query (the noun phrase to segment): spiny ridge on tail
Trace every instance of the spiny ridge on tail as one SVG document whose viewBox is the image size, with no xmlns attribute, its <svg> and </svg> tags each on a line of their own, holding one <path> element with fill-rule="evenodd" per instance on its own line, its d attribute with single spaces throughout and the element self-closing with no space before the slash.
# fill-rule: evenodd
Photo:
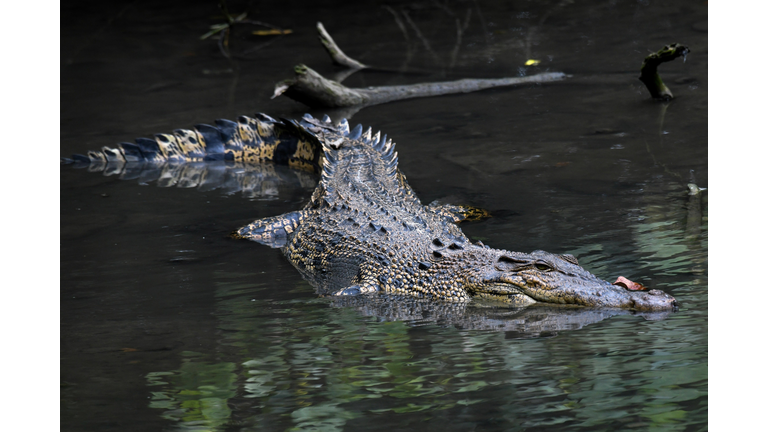
<svg viewBox="0 0 768 432">
<path fill-rule="evenodd" d="M 322 120 L 318 120 L 306 113 L 300 123 L 307 130 L 319 134 L 322 130 L 324 137 L 322 141 L 325 158 L 322 174 L 324 180 L 328 180 L 333 174 L 339 159 L 339 150 L 355 141 L 363 145 L 369 146 L 380 153 L 382 161 L 386 167 L 386 174 L 394 177 L 397 172 L 398 158 L 395 149 L 395 143 L 384 134 L 383 139 L 380 131 L 373 134 L 371 126 L 363 133 L 363 126 L 359 124 L 351 130 L 347 119 L 342 119 L 335 127 L 327 115 Z"/>
<path fill-rule="evenodd" d="M 247 163 L 271 162 L 309 171 L 319 171 L 322 163 L 322 146 L 317 137 L 300 123 L 292 120 L 276 120 L 264 114 L 256 114 L 253 118 L 244 116 L 239 117 L 237 122 L 221 119 L 215 121 L 215 126 L 203 124 L 197 125 L 191 130 L 179 129 L 170 134 L 156 134 L 154 139 L 139 138 L 133 143 L 119 143 L 115 148 L 105 147 L 97 151 L 91 151 L 86 155 L 73 155 L 72 162 L 102 165 L 147 162 L 159 164 L 213 161 L 227 161 Z"/>
</svg>

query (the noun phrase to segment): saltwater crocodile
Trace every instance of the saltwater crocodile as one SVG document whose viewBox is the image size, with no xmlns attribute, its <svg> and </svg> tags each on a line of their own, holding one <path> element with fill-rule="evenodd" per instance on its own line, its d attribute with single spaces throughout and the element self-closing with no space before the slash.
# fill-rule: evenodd
<svg viewBox="0 0 768 432">
<path fill-rule="evenodd" d="M 216 126 L 200 125 L 193 130 L 178 130 L 171 134 L 156 135 L 154 139 L 137 139 L 135 144 L 122 143 L 115 147 L 73 156 L 75 162 L 88 164 L 93 170 L 109 170 L 109 166 L 155 166 L 158 172 L 186 165 L 217 163 L 246 165 L 263 162 L 271 162 L 321 173 L 321 179 L 304 209 L 255 221 L 233 233 L 234 237 L 256 241 L 282 250 L 287 258 L 322 295 L 343 296 L 353 295 L 370 296 L 376 293 L 462 303 L 477 297 L 519 306 L 541 303 L 652 311 L 674 310 L 678 305 L 673 297 L 659 290 L 633 291 L 601 280 L 580 266 L 575 257 L 539 251 L 524 253 L 491 248 L 479 242 L 473 244 L 457 225 L 466 215 L 469 208 L 449 205 L 422 205 L 398 168 L 398 160 L 392 140 L 358 126 L 351 130 L 346 119 L 334 125 L 327 115 L 321 120 L 306 114 L 301 120 L 277 120 L 259 113 L 254 118 L 242 116 L 237 121 L 217 120 Z"/>
</svg>

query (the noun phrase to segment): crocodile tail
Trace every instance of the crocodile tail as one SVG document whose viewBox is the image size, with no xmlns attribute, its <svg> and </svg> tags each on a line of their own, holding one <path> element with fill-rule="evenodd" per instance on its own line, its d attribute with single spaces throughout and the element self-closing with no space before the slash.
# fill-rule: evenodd
<svg viewBox="0 0 768 432">
<path fill-rule="evenodd" d="M 222 119 L 214 121 L 214 125 L 200 124 L 190 130 L 182 129 L 175 130 L 172 134 L 156 134 L 153 139 L 139 138 L 133 143 L 120 143 L 114 148 L 107 147 L 81 155 L 73 155 L 72 162 L 79 163 L 87 163 L 93 166 L 121 165 L 137 162 L 149 162 L 157 164 L 214 161 L 230 161 L 248 164 L 270 162 L 308 171 L 319 172 L 322 164 L 322 145 L 316 136 L 299 122 L 284 120 L 276 120 L 264 114 L 257 114 L 253 117 L 241 116 L 236 122 Z"/>
<path fill-rule="evenodd" d="M 309 130 L 314 132 L 320 137 L 324 150 L 324 157 L 321 174 L 322 178 L 320 185 L 324 187 L 316 189 L 311 199 L 311 203 L 320 203 L 323 199 L 330 204 L 330 198 L 334 192 L 331 179 L 336 172 L 339 161 L 344 159 L 340 151 L 349 146 L 361 146 L 370 148 L 379 154 L 381 161 L 377 166 L 375 175 L 382 181 L 385 177 L 395 183 L 387 190 L 389 195 L 399 194 L 404 200 L 417 204 L 421 204 L 407 182 L 405 175 L 398 170 L 398 154 L 395 150 L 395 143 L 380 132 L 373 133 L 372 127 L 363 132 L 363 126 L 359 124 L 350 130 L 348 119 L 343 119 L 334 126 L 329 117 L 325 116 L 322 121 L 317 120 L 306 114 L 302 121 Z"/>
<path fill-rule="evenodd" d="M 272 217 L 269 217 L 257 220 L 247 225 L 232 233 L 231 237 L 238 239 L 246 239 L 257 242 L 275 248 L 281 248 L 287 245 L 290 235 L 297 229 L 299 225 L 306 216 L 306 210 L 299 210 Z"/>
<path fill-rule="evenodd" d="M 337 155 L 337 151 L 350 141 L 356 141 L 362 144 L 370 147 L 379 152 L 383 163 L 386 168 L 385 174 L 393 177 L 397 175 L 398 156 L 395 150 L 395 144 L 391 139 L 387 139 L 387 135 L 382 136 L 380 130 L 374 134 L 371 127 L 363 132 L 363 127 L 360 123 L 355 128 L 350 129 L 347 119 L 342 119 L 336 126 L 329 129 L 331 133 L 326 136 L 322 143 L 324 150 L 325 160 L 323 164 L 323 176 L 330 176 L 334 170 L 334 166 L 338 160 Z M 323 121 L 330 126 L 331 120 L 326 116 Z"/>
</svg>

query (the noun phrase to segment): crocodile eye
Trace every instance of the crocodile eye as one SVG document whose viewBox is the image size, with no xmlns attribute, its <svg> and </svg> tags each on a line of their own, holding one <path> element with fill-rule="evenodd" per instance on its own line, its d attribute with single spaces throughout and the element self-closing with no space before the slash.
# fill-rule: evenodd
<svg viewBox="0 0 768 432">
<path fill-rule="evenodd" d="M 534 265 L 537 270 L 544 271 L 549 271 L 553 269 L 548 265 L 545 263 L 541 262 L 538 262 L 534 264 Z"/>
</svg>

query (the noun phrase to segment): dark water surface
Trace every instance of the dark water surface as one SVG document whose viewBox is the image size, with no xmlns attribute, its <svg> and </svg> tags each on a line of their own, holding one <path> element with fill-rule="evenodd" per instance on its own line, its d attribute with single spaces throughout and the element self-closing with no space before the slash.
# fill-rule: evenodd
<svg viewBox="0 0 768 432">
<path fill-rule="evenodd" d="M 303 63 L 330 77 L 335 71 L 316 39 L 314 25 L 319 19 L 350 56 L 396 72 L 359 72 L 343 81 L 350 86 L 400 84 L 472 77 L 490 78 L 559 70 L 574 76 L 565 82 L 399 102 L 329 115 L 383 130 L 398 143 L 400 166 L 423 203 L 438 199 L 488 208 L 495 217 L 463 227 L 469 237 L 501 249 L 575 254 L 583 266 L 608 281 L 620 275 L 675 295 L 682 307 L 665 318 L 592 313 L 560 327 L 497 310 L 492 320 L 501 330 L 460 320 L 387 315 L 391 310 L 335 303 L 320 297 L 276 249 L 227 238 L 229 232 L 252 220 L 301 208 L 315 185 L 278 169 L 283 182 L 271 181 L 247 192 L 160 186 L 61 166 L 61 425 L 63 430 L 323 430 L 648 430 L 706 430 L 708 413 L 708 194 L 688 195 L 688 182 L 707 188 L 707 3 L 604 0 L 590 3 L 457 1 L 439 2 L 228 2 L 232 12 L 294 30 L 284 37 L 248 36 L 249 27 L 241 27 L 230 40 L 234 61 L 223 58 L 214 40 L 199 40 L 209 26 L 223 21 L 213 0 L 204 2 L 83 2 L 63 7 L 61 43 L 61 155 L 79 153 L 139 137 L 257 112 L 291 118 L 312 111 L 286 98 L 269 99 L 275 82 L 291 76 L 294 64 Z M 652 102 L 637 77 L 642 57 L 672 41 L 687 44 L 693 53 L 660 69 L 677 98 L 671 103 Z M 483 315 L 476 306 L 460 317 Z M 528 59 L 540 60 L 539 66 L 523 66 Z"/>
</svg>

